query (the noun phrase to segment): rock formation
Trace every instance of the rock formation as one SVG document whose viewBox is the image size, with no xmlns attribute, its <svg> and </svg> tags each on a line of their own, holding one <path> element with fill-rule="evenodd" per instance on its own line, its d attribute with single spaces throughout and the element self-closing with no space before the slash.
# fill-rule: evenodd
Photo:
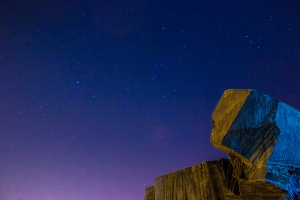
<svg viewBox="0 0 300 200">
<path fill-rule="evenodd" d="M 212 126 L 211 141 L 212 145 L 219 149 L 228 153 L 228 158 L 224 158 L 218 161 L 210 161 L 159 177 L 155 179 L 155 185 L 146 189 L 144 200 L 210 200 L 214 199 L 218 200 L 227 199 L 259 199 L 263 200 L 280 199 L 297 199 L 300 194 L 300 132 L 300 112 L 294 108 L 286 104 L 254 90 L 226 90 L 217 105 L 212 115 Z"/>
</svg>

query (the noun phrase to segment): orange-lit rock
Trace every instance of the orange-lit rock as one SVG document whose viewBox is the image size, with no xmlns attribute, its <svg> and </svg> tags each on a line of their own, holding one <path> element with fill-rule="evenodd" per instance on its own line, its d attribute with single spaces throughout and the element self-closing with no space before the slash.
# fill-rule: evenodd
<svg viewBox="0 0 300 200">
<path fill-rule="evenodd" d="M 278 187 L 262 180 L 252 181 L 245 181 L 243 180 L 239 182 L 239 194 L 237 195 L 228 189 L 225 182 L 226 178 L 231 176 L 231 174 L 227 174 L 230 167 L 230 163 L 229 159 L 222 159 L 218 161 L 211 161 L 200 164 L 181 170 L 159 177 L 155 179 L 155 185 L 146 189 L 144 200 L 224 200 L 261 200 L 282 199 L 286 196 L 285 192 Z"/>
<path fill-rule="evenodd" d="M 155 200 L 155 188 L 156 187 L 152 186 L 147 188 L 146 189 L 144 197 L 145 200 Z"/>
</svg>

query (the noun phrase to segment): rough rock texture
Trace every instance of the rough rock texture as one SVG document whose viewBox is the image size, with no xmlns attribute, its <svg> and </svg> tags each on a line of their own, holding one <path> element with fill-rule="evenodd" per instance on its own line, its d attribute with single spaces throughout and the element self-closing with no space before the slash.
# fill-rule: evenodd
<svg viewBox="0 0 300 200">
<path fill-rule="evenodd" d="M 222 169 L 224 160 L 219 161 L 221 162 L 214 161 L 201 164 L 169 174 L 159 177 L 155 179 L 155 195 L 156 199 L 192 199 L 190 200 L 199 199 L 224 199 L 224 194 L 222 180 L 222 176 L 224 179 L 224 173 L 222 173 Z M 205 190 L 199 190 L 199 188 L 205 188 Z"/>
<path fill-rule="evenodd" d="M 155 185 L 146 189 L 144 200 L 169 200 L 230 199 L 291 199 L 299 199 L 300 195 L 300 153 L 299 149 L 300 143 L 300 112 L 294 108 L 286 104 L 254 90 L 226 90 L 221 98 L 212 115 L 212 121 L 213 127 L 211 137 L 211 142 L 215 147 L 228 153 L 228 159 L 222 159 L 218 161 L 210 161 L 159 177 L 155 179 Z"/>
<path fill-rule="evenodd" d="M 300 167 L 300 153 L 298 152 L 300 141 L 300 112 L 294 108 L 286 104 L 254 90 L 226 90 L 220 100 L 212 115 L 213 124 L 213 128 L 211 136 L 211 142 L 215 147 L 227 152 L 233 166 L 234 177 L 250 180 L 254 180 L 263 179 L 284 189 L 288 190 L 288 184 L 293 173 L 287 173 L 288 170 L 291 170 L 291 166 L 296 167 Z"/>
<path fill-rule="evenodd" d="M 146 189 L 144 197 L 145 200 L 155 200 L 155 188 L 156 187 L 152 186 L 147 188 Z"/>
<path fill-rule="evenodd" d="M 285 192 L 278 187 L 262 180 L 252 181 L 243 181 L 239 182 L 239 194 L 236 195 L 228 189 L 225 182 L 226 176 L 231 176 L 227 171 L 230 165 L 229 159 L 220 159 L 222 160 L 206 162 L 175 172 L 159 177 L 155 179 L 155 186 L 146 189 L 144 200 L 217 200 L 232 200 L 230 199 L 238 200 L 242 199 L 246 200 L 251 199 L 261 200 L 282 199 L 286 196 Z M 152 194 L 149 194 L 151 190 Z"/>
</svg>

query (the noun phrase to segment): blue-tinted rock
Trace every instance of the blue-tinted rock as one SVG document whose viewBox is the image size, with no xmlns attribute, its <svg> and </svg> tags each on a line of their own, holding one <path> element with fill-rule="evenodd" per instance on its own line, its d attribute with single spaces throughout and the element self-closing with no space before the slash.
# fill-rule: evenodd
<svg viewBox="0 0 300 200">
<path fill-rule="evenodd" d="M 278 186 L 283 189 L 287 190 L 293 173 L 287 173 L 291 166 L 300 167 L 300 150 L 299 146 L 300 142 L 300 112 L 294 108 L 273 98 L 254 90 L 226 90 L 223 95 L 214 111 L 212 116 L 213 120 L 213 128 L 211 137 L 211 141 L 214 146 L 224 151 L 228 152 L 233 168 L 233 175 L 236 179 L 255 180 L 263 179 Z"/>
<path fill-rule="evenodd" d="M 220 200 L 249 200 L 256 199 L 260 200 L 283 199 L 292 200 L 300 198 L 300 132 L 300 112 L 294 108 L 286 104 L 254 90 L 226 90 L 221 98 L 212 115 L 212 121 L 213 127 L 211 137 L 211 142 L 215 147 L 228 153 L 228 158 L 217 161 L 210 161 L 168 174 L 159 177 L 155 179 L 155 185 L 146 189 L 144 200 L 172 200 L 176 199 L 185 200 L 213 199 Z"/>
</svg>

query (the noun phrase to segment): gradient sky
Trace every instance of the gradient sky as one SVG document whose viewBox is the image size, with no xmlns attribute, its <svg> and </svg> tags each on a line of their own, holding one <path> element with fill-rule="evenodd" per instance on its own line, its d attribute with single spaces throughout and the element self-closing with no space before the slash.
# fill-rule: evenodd
<svg viewBox="0 0 300 200">
<path fill-rule="evenodd" d="M 227 157 L 226 153 L 216 150 L 209 142 L 211 127 L 211 114 L 225 89 L 252 88 L 267 94 L 296 108 L 300 109 L 300 2 L 296 0 L 257 0 L 253 1 L 237 0 L 188 0 L 109 0 L 0 0 L 0 200 L 136 200 L 143 199 L 145 188 L 154 184 L 156 177 L 206 161 Z"/>
</svg>

